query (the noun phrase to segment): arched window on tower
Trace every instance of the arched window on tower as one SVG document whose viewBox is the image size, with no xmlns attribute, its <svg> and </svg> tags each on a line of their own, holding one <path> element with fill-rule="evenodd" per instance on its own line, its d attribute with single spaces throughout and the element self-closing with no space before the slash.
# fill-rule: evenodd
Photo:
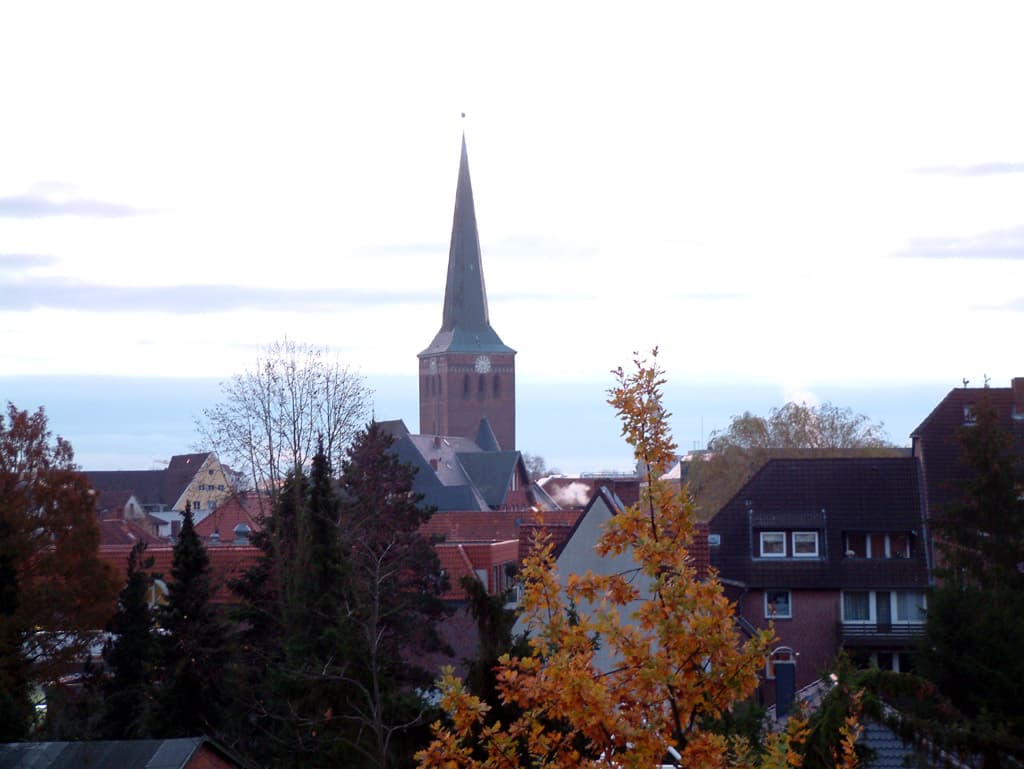
<svg viewBox="0 0 1024 769">
<path fill-rule="evenodd" d="M 477 393 L 479 398 L 484 398 L 486 390 L 485 378 L 485 374 L 478 374 L 478 384 Z"/>
<path fill-rule="evenodd" d="M 498 374 L 494 374 L 493 379 L 493 396 L 496 398 L 500 397 L 500 378 Z"/>
<path fill-rule="evenodd" d="M 470 392 L 470 378 L 468 373 L 464 374 L 463 385 L 463 397 L 468 399 Z"/>
<path fill-rule="evenodd" d="M 437 373 L 436 377 L 437 385 L 437 392 L 438 396 L 443 396 L 443 381 L 441 375 Z"/>
</svg>

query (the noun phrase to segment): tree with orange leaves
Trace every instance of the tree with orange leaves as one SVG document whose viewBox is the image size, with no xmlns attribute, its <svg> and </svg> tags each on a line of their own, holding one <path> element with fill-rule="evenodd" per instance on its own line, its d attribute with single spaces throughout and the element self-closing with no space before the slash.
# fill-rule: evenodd
<svg viewBox="0 0 1024 769">
<path fill-rule="evenodd" d="M 53 444 L 43 409 L 30 413 L 8 404 L 6 415 L 0 413 L 0 740 L 27 737 L 37 715 L 29 699 L 34 688 L 47 686 L 69 671 L 69 666 L 81 662 L 96 631 L 102 629 L 113 612 L 119 583 L 112 569 L 98 558 L 99 531 L 95 516 L 93 494 L 84 475 L 76 471 L 70 444 L 58 436 Z"/>
<path fill-rule="evenodd" d="M 631 767 L 649 769 L 668 763 L 686 767 L 797 766 L 804 724 L 792 718 L 789 730 L 768 740 L 765 752 L 758 755 L 747 742 L 711 731 L 709 724 L 753 693 L 770 638 L 768 630 L 744 642 L 737 631 L 733 609 L 716 579 L 699 579 L 686 551 L 695 534 L 691 505 L 685 494 L 659 478 L 676 458 L 661 394 L 664 381 L 654 350 L 652 363 L 638 357 L 633 372 L 618 370 L 609 401 L 621 416 L 623 434 L 645 474 L 640 502 L 612 519 L 596 545 L 603 558 L 631 552 L 636 568 L 619 573 L 570 575 L 560 584 L 549 541 L 539 540 L 522 571 L 521 625 L 529 631 L 530 653 L 521 657 L 503 656 L 496 669 L 500 699 L 518 714 L 505 723 L 488 717 L 489 707 L 448 671 L 441 680 L 442 704 L 450 722 L 434 726 L 434 741 L 417 755 L 421 769 L 474 769 L 512 767 Z M 598 647 L 612 663 L 598 663 Z"/>
</svg>

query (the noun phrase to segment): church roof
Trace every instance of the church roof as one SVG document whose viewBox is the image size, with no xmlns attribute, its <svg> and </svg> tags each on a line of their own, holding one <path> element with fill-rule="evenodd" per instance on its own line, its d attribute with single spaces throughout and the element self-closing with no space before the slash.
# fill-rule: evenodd
<svg viewBox="0 0 1024 769">
<path fill-rule="evenodd" d="M 490 326 L 486 292 L 465 139 L 463 136 L 444 302 L 442 325 L 433 341 L 420 355 L 428 356 L 449 352 L 513 353 L 516 352 L 505 345 Z"/>
</svg>

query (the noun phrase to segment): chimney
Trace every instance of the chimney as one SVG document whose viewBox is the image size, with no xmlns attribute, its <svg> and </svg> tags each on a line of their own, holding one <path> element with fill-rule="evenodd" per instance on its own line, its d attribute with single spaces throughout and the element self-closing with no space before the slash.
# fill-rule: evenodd
<svg viewBox="0 0 1024 769">
<path fill-rule="evenodd" d="M 1024 377 L 1016 377 L 1011 380 L 1012 398 L 1013 403 L 1012 410 L 1013 418 L 1017 420 L 1024 420 Z"/>
</svg>

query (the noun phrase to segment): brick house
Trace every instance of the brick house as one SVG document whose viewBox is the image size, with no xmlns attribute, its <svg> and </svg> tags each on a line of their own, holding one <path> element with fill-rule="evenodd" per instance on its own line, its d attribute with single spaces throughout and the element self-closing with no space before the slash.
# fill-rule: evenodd
<svg viewBox="0 0 1024 769">
<path fill-rule="evenodd" d="M 774 661 L 796 661 L 796 687 L 814 682 L 842 647 L 855 658 L 898 670 L 909 667 L 909 654 L 923 633 L 930 569 L 921 475 L 917 460 L 911 457 L 871 458 L 772 459 L 709 522 L 710 557 L 742 621 L 761 629 L 773 623 L 778 640 L 766 665 L 764 696 L 774 702 Z"/>
<path fill-rule="evenodd" d="M 923 467 L 924 481 L 924 503 L 929 519 L 938 516 L 950 505 L 959 501 L 960 489 L 969 471 L 962 465 L 962 447 L 957 438 L 960 429 L 973 423 L 973 408 L 985 397 L 995 409 L 1000 423 L 1013 435 L 1016 454 L 1024 458 L 1024 376 L 1012 379 L 1011 387 L 958 388 L 952 389 L 911 434 L 913 455 L 919 459 Z"/>
</svg>

